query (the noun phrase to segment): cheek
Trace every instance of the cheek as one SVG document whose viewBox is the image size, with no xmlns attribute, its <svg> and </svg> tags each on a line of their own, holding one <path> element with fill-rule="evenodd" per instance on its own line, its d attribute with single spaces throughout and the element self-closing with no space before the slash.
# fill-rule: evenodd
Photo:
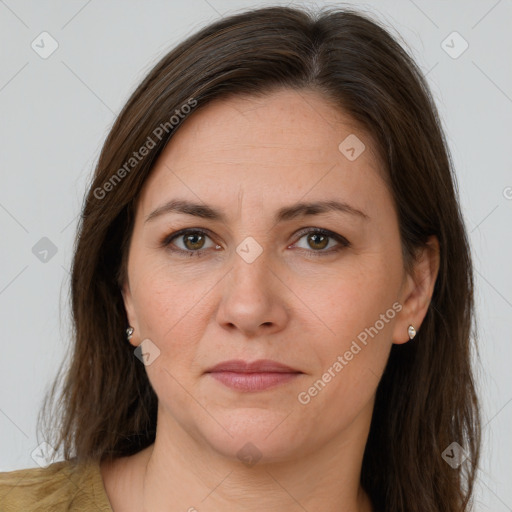
<svg viewBox="0 0 512 512">
<path fill-rule="evenodd" d="M 357 410 L 357 402 L 365 401 L 373 394 L 385 366 L 391 348 L 393 328 L 396 316 L 401 306 L 396 300 L 398 274 L 375 258 L 370 264 L 343 273 L 342 277 L 332 278 L 328 293 L 315 296 L 314 309 L 321 322 L 323 335 L 317 337 L 313 349 L 318 362 L 313 383 L 318 381 L 318 396 L 323 395 L 319 403 L 329 396 L 337 397 Z M 315 332 L 311 324 L 308 330 Z"/>
<path fill-rule="evenodd" d="M 146 328 L 153 331 L 160 336 L 180 321 L 190 314 L 194 314 L 194 309 L 209 286 L 207 282 L 188 271 L 185 266 L 171 265 L 163 250 L 160 250 L 154 254 L 148 253 L 133 260 L 133 278 L 134 286 L 132 290 L 138 315 L 144 323 Z"/>
<path fill-rule="evenodd" d="M 193 404 L 187 390 L 192 389 L 195 377 L 201 371 L 197 364 L 197 353 L 205 327 L 204 322 L 207 317 L 201 297 L 205 294 L 206 285 L 200 281 L 186 278 L 178 272 L 171 270 L 168 264 L 152 265 L 148 262 L 139 278 L 136 294 L 136 307 L 143 338 L 149 338 L 158 348 L 158 356 L 146 369 L 149 380 L 162 406 L 170 411 L 173 416 L 180 415 L 179 411 L 187 411 Z"/>
<path fill-rule="evenodd" d="M 134 280 L 135 286 L 132 290 L 137 317 L 143 337 L 151 339 L 160 349 L 161 364 L 174 369 L 192 360 L 196 347 L 204 329 L 204 320 L 207 316 L 204 309 L 206 304 L 204 296 L 211 284 L 173 268 L 167 262 L 151 261 L 148 257 L 147 261 L 140 261 L 139 271 Z"/>
<path fill-rule="evenodd" d="M 398 295 L 399 274 L 383 262 L 380 256 L 368 257 L 353 265 L 347 261 L 346 267 L 342 269 L 335 275 L 331 275 L 323 279 L 323 293 L 315 293 L 312 303 L 314 310 L 325 326 L 329 327 L 331 345 L 333 340 L 340 340 L 336 348 L 342 348 L 347 341 L 354 338 L 361 332 L 373 325 L 391 308 Z M 390 332 L 390 325 L 395 315 L 394 309 L 386 317 L 383 326 L 379 321 L 378 330 L 386 334 Z M 305 295 L 307 287 L 301 292 Z"/>
<path fill-rule="evenodd" d="M 371 407 L 373 398 L 388 358 L 391 347 L 392 328 L 396 311 L 392 303 L 381 294 L 365 292 L 360 288 L 337 287 L 336 302 L 330 301 L 325 303 L 325 321 L 333 332 L 315 339 L 318 344 L 314 349 L 314 356 L 309 360 L 316 360 L 315 369 L 310 378 L 305 380 L 296 398 L 306 423 L 320 417 L 328 432 L 317 433 L 320 435 L 332 435 L 351 424 L 359 414 Z"/>
</svg>

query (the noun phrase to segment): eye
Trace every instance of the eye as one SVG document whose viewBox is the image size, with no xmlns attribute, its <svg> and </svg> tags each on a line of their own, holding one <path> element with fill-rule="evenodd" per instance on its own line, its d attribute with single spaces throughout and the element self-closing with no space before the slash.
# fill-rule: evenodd
<svg viewBox="0 0 512 512">
<path fill-rule="evenodd" d="M 216 244 L 212 244 L 208 247 L 205 242 L 207 238 L 211 240 L 207 232 L 201 229 L 195 229 L 187 228 L 179 231 L 168 236 L 163 240 L 161 245 L 168 248 L 172 251 L 188 256 L 202 256 L 205 250 L 210 248 L 213 246 L 221 248 Z M 174 239 L 178 242 L 173 243 Z M 174 244 L 177 248 L 172 247 Z"/>
<path fill-rule="evenodd" d="M 165 237 L 161 242 L 161 246 L 181 255 L 199 257 L 204 255 L 207 249 L 215 248 L 220 250 L 220 245 L 214 243 L 206 230 L 195 228 L 187 228 L 171 234 Z M 328 230 L 317 228 L 305 228 L 296 235 L 300 236 L 299 241 L 304 238 L 308 247 L 298 247 L 314 257 L 328 255 L 350 246 L 350 242 L 342 236 Z M 333 240 L 337 242 L 327 250 L 324 250 L 330 246 L 329 240 Z M 212 242 L 208 245 L 205 241 L 209 239 Z M 288 247 L 292 247 L 298 243 L 296 242 Z"/>
<path fill-rule="evenodd" d="M 300 249 L 304 249 L 313 256 L 319 256 L 328 255 L 350 246 L 350 242 L 342 236 L 328 230 L 317 228 L 307 228 L 298 233 L 300 236 L 299 241 L 305 238 L 306 247 L 300 247 Z M 334 240 L 338 244 L 331 245 L 329 249 L 325 250 L 330 245 L 330 241 Z"/>
</svg>

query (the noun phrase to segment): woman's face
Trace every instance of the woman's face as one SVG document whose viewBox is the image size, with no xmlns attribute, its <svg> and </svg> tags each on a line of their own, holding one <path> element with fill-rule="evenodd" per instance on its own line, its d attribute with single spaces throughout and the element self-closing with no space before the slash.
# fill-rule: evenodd
<svg viewBox="0 0 512 512">
<path fill-rule="evenodd" d="M 411 282 L 404 271 L 396 212 L 369 137 L 312 91 L 281 90 L 262 98 L 239 97 L 214 101 L 189 116 L 160 156 L 141 193 L 129 252 L 128 277 L 123 293 L 130 324 L 136 329 L 131 342 L 135 347 L 145 339 L 143 352 L 149 353 L 146 371 L 159 400 L 158 429 L 178 435 L 185 433 L 200 444 L 226 456 L 261 455 L 268 460 L 289 460 L 326 447 L 366 438 L 376 389 L 393 343 L 408 341 L 407 326 L 418 318 L 408 317 L 406 302 Z M 278 373 L 273 366 L 252 368 L 261 371 L 251 374 L 241 366 L 224 365 L 224 371 L 208 372 L 218 364 L 234 360 L 250 362 L 267 359 L 290 367 L 294 373 Z M 338 207 L 299 206 L 308 203 L 339 203 Z M 176 207 L 146 218 L 171 201 Z M 329 234 L 315 234 L 313 230 L 327 230 Z"/>
</svg>

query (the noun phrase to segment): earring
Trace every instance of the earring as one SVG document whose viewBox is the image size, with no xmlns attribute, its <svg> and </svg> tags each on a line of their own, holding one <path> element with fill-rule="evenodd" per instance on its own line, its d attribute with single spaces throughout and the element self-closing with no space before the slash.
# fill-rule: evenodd
<svg viewBox="0 0 512 512">
<path fill-rule="evenodd" d="M 130 326 L 126 329 L 126 331 L 127 339 L 130 340 L 133 334 L 134 330 L 134 328 Z"/>
<path fill-rule="evenodd" d="M 409 325 L 408 330 L 409 339 L 411 340 L 416 336 L 416 332 L 415 328 L 411 325 Z"/>
</svg>

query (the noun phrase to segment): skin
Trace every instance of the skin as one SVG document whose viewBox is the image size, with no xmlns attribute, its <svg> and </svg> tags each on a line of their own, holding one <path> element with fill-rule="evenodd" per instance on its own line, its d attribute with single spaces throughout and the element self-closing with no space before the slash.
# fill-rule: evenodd
<svg viewBox="0 0 512 512">
<path fill-rule="evenodd" d="M 396 211 L 371 139 L 355 123 L 313 91 L 283 89 L 259 98 L 240 96 L 213 101 L 190 115 L 161 154 L 139 197 L 123 295 L 129 321 L 135 330 L 130 342 L 135 347 L 148 337 L 161 354 L 145 369 L 159 400 L 156 442 L 145 450 L 101 466 L 105 487 L 114 511 L 194 511 L 244 510 L 249 511 L 371 511 L 371 503 L 359 484 L 362 459 L 371 419 L 376 389 L 393 343 L 409 342 L 407 328 L 411 323 L 419 331 L 431 298 L 439 264 L 437 239 L 431 238 L 410 274 L 404 270 Z M 204 373 L 211 366 L 230 359 L 273 359 L 301 371 L 300 375 L 273 389 L 256 392 L 236 392 Z M 298 394 L 309 389 L 350 347 L 357 335 L 377 322 L 397 301 L 402 308 L 306 405 L 297 401 Z M 341 200 L 366 213 L 368 219 L 348 213 L 332 212 L 301 217 L 275 224 L 272 217 L 279 208 L 301 201 Z M 224 222 L 170 212 L 145 223 L 148 214 L 175 197 L 214 206 L 227 216 Z M 205 238 L 189 242 L 180 235 L 169 246 L 186 251 L 203 250 L 203 257 L 186 257 L 160 245 L 160 240 L 184 227 L 210 230 Z M 348 160 L 337 147 L 349 134 L 355 134 L 367 147 L 355 161 Z M 250 264 L 235 250 L 249 236 L 256 240 L 263 252 Z M 311 227 L 327 229 L 344 237 L 351 243 L 347 248 L 331 237 L 325 242 L 298 231 Z M 236 454 L 250 441 L 262 457 L 252 466 L 243 464 Z"/>
</svg>

